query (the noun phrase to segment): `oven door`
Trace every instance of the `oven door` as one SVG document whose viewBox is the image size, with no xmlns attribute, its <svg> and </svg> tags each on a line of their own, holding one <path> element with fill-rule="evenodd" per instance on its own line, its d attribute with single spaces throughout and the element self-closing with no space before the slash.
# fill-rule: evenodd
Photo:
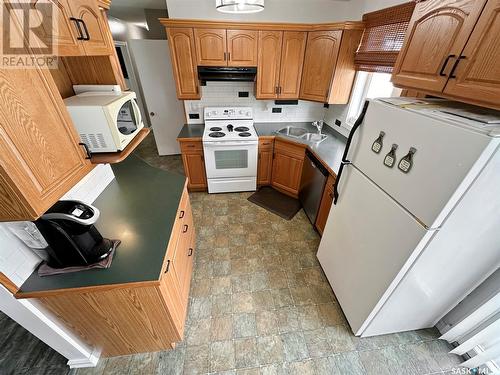
<svg viewBox="0 0 500 375">
<path fill-rule="evenodd" d="M 258 142 L 254 141 L 238 142 L 226 142 L 205 142 L 203 146 L 204 148 L 205 166 L 208 179 L 219 178 L 248 177 L 257 177 L 257 158 Z"/>
</svg>

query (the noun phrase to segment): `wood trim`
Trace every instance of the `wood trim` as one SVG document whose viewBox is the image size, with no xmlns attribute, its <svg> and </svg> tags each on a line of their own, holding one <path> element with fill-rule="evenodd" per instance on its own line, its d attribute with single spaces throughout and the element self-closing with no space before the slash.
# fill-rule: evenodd
<svg viewBox="0 0 500 375">
<path fill-rule="evenodd" d="M 19 288 L 7 277 L 4 273 L 0 272 L 0 284 L 6 288 L 10 293 L 15 294 L 16 294 Z"/>
<path fill-rule="evenodd" d="M 205 20 L 181 19 L 159 18 L 160 23 L 166 27 L 204 28 L 216 28 L 251 30 L 260 30 L 264 31 L 269 30 L 298 31 L 309 31 L 332 30 L 364 30 L 364 23 L 360 21 L 350 21 L 331 23 L 307 24 L 309 23 L 270 23 L 248 22 L 238 22 L 216 21 Z"/>
<path fill-rule="evenodd" d="M 34 298 L 41 298 L 58 296 L 82 293 L 87 293 L 100 292 L 118 289 L 127 289 L 145 287 L 158 287 L 160 284 L 160 274 L 157 281 L 148 281 L 128 283 L 124 283 L 103 285 L 99 285 L 84 287 L 71 288 L 46 290 L 41 291 L 25 292 L 19 291 L 13 296 L 17 299 Z M 37 272 L 36 270 L 33 272 Z"/>
<path fill-rule="evenodd" d="M 92 154 L 92 158 L 90 160 L 92 164 L 113 164 L 121 162 L 127 158 L 136 148 L 147 136 L 151 132 L 150 128 L 142 128 L 139 132 L 131 142 L 126 146 L 124 150 L 120 152 L 110 153 L 98 153 Z"/>
<path fill-rule="evenodd" d="M 180 137 L 176 139 L 178 140 L 176 141 L 180 142 L 184 142 L 197 141 L 197 142 L 202 141 L 202 137 L 189 137 L 183 138 L 185 137 Z"/>
<path fill-rule="evenodd" d="M 111 6 L 112 0 L 97 0 L 97 5 L 101 8 L 107 10 L 109 10 Z"/>
</svg>

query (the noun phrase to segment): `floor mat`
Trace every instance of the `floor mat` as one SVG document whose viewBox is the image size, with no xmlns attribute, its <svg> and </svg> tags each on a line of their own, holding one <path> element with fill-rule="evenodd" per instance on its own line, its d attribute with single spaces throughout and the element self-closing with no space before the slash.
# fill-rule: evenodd
<svg viewBox="0 0 500 375">
<path fill-rule="evenodd" d="M 270 187 L 262 187 L 260 190 L 253 194 L 248 199 L 249 201 L 281 217 L 287 220 L 291 220 L 301 208 L 299 200 L 288 196 Z"/>
</svg>

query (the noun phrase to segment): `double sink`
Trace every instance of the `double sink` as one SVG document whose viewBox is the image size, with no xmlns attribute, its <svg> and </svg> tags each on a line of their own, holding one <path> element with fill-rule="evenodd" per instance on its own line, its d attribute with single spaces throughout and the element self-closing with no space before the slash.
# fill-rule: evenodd
<svg viewBox="0 0 500 375">
<path fill-rule="evenodd" d="M 298 127 L 288 126 L 278 130 L 276 133 L 282 135 L 297 139 L 303 140 L 307 142 L 318 144 L 325 140 L 329 135 L 318 133 L 313 133 L 309 132 L 304 128 Z"/>
</svg>

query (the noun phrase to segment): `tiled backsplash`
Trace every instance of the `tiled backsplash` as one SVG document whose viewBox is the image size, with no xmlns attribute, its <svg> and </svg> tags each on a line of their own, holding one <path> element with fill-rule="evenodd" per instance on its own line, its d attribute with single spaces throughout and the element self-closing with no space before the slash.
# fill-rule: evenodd
<svg viewBox="0 0 500 375">
<path fill-rule="evenodd" d="M 252 107 L 254 111 L 254 122 L 305 122 L 319 120 L 324 118 L 326 110 L 322 103 L 317 103 L 306 101 L 299 101 L 297 105 L 275 105 L 273 100 L 256 100 L 254 93 L 254 82 L 207 82 L 207 86 L 202 86 L 202 100 L 185 100 L 186 117 L 190 124 L 204 123 L 203 113 L 204 107 L 219 106 L 243 106 Z M 239 98 L 238 92 L 249 92 L 248 97 Z M 189 119 L 189 114 L 198 114 L 200 119 Z M 272 108 L 282 108 L 282 113 L 273 113 Z"/>
</svg>

